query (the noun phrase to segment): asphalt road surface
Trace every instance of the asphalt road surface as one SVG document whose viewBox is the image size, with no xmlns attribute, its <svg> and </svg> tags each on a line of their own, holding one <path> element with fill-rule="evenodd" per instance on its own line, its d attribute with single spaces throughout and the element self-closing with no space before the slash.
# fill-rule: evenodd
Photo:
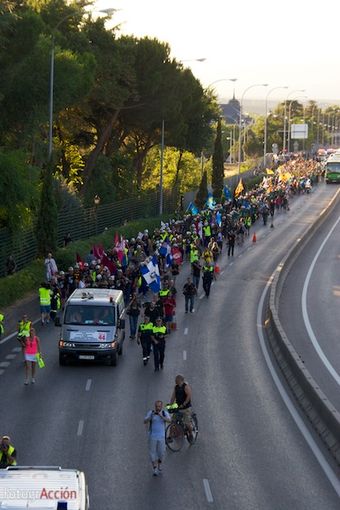
<svg viewBox="0 0 340 510">
<path fill-rule="evenodd" d="M 57 347 L 58 329 L 52 326 L 38 329 L 47 366 L 38 373 L 36 385 L 25 387 L 23 362 L 15 338 L 0 346 L 1 432 L 11 434 L 17 449 L 20 463 L 24 465 L 60 465 L 64 467 L 77 467 L 85 471 L 89 486 L 91 508 L 98 510 L 128 510 L 162 508 L 181 510 L 215 509 L 226 510 L 339 510 L 339 497 L 293 420 L 274 383 L 261 349 L 257 321 L 258 307 L 268 279 L 287 249 L 313 220 L 335 192 L 335 188 L 321 185 L 314 193 L 293 200 L 290 212 L 276 215 L 274 229 L 256 224 L 257 243 L 252 243 L 251 236 L 242 247 L 236 247 L 234 258 L 227 258 L 225 251 L 219 260 L 221 271 L 208 300 L 199 292 L 194 314 L 184 315 L 182 284 L 189 271 L 188 266 L 184 268 L 178 283 L 177 331 L 168 338 L 164 371 L 154 373 L 152 364 L 143 367 L 140 348 L 127 337 L 123 356 L 116 368 L 98 365 L 87 365 L 59 367 Z M 142 418 L 156 399 L 169 400 L 175 376 L 182 372 L 193 387 L 193 403 L 198 416 L 200 429 L 197 443 L 192 447 L 185 446 L 180 453 L 167 453 L 162 477 L 152 478 L 147 449 L 147 440 Z"/>
<path fill-rule="evenodd" d="M 286 281 L 281 298 L 280 317 L 289 338 L 302 357 L 306 366 L 320 387 L 328 397 L 336 408 L 340 412 L 340 394 L 339 390 L 340 382 L 340 201 L 327 220 L 308 244 L 292 269 Z"/>
</svg>

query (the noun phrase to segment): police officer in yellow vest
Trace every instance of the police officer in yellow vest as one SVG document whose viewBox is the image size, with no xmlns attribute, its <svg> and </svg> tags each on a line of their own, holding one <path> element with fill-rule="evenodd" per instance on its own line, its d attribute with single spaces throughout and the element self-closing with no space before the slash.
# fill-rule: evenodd
<svg viewBox="0 0 340 510">
<path fill-rule="evenodd" d="M 148 362 L 150 357 L 151 347 L 151 336 L 153 332 L 153 324 L 150 320 L 150 318 L 145 314 L 143 322 L 139 325 L 138 329 L 137 340 L 137 344 L 142 346 L 143 357 L 143 361 L 144 367 Z"/>
<path fill-rule="evenodd" d="M 14 447 L 10 442 L 10 437 L 8 436 L 4 436 L 1 438 L 0 447 L 0 469 L 4 469 L 10 466 L 14 466 L 17 465 L 16 458 L 16 451 Z"/>
<path fill-rule="evenodd" d="M 3 325 L 5 317 L 1 312 L 0 314 L 0 338 L 4 333 L 4 323 Z"/>
<path fill-rule="evenodd" d="M 210 225 L 209 224 L 207 221 L 205 221 L 203 227 L 204 242 L 204 246 L 207 247 L 208 245 L 212 234 Z"/>
<path fill-rule="evenodd" d="M 49 322 L 50 313 L 51 305 L 51 294 L 50 285 L 46 283 L 42 283 L 39 289 L 40 308 L 42 325 L 48 324 Z"/>
<path fill-rule="evenodd" d="M 167 332 L 166 326 L 162 324 L 163 322 L 161 318 L 157 318 L 155 326 L 153 327 L 151 339 L 152 341 L 154 357 L 154 367 L 155 371 L 159 371 L 159 368 L 163 369 L 165 353 L 165 339 Z"/>
</svg>

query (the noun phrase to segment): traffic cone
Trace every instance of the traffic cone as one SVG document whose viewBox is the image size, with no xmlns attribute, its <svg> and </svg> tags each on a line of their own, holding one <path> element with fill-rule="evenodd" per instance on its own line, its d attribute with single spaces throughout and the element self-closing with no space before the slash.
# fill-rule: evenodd
<svg viewBox="0 0 340 510">
<path fill-rule="evenodd" d="M 256 243 L 257 239 L 256 237 L 256 233 L 254 232 L 252 240 L 253 243 Z"/>
</svg>

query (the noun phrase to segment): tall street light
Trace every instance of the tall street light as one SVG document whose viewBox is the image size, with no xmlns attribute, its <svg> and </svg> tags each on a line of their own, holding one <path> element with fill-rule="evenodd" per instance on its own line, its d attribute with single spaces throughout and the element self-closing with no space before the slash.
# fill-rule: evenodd
<svg viewBox="0 0 340 510">
<path fill-rule="evenodd" d="M 238 158 L 238 176 L 240 176 L 241 158 L 242 135 L 242 116 L 243 100 L 246 93 L 251 89 L 257 87 L 266 87 L 269 85 L 267 84 L 253 84 L 248 87 L 244 90 L 242 95 L 241 98 L 240 106 L 239 119 L 239 137 Z"/>
<path fill-rule="evenodd" d="M 284 89 L 288 89 L 288 86 L 278 86 L 269 90 L 266 96 L 265 101 L 265 112 L 264 133 L 264 144 L 263 163 L 263 167 L 265 170 L 266 163 L 267 143 L 267 126 L 268 106 L 268 98 L 271 93 L 276 90 Z"/>
<path fill-rule="evenodd" d="M 55 55 L 55 33 L 62 23 L 63 23 L 69 18 L 75 15 L 75 10 L 74 12 L 69 13 L 60 20 L 53 29 L 52 32 L 51 61 L 50 59 L 50 80 L 49 103 L 49 132 L 48 155 L 48 160 L 51 161 L 53 149 L 53 118 L 54 96 L 54 77 Z M 98 12 L 106 14 L 107 16 L 111 16 L 117 9 L 108 8 L 108 9 L 99 10 Z"/>
<path fill-rule="evenodd" d="M 286 108 L 287 101 L 292 94 L 300 92 L 305 92 L 305 89 L 296 89 L 288 93 L 288 94 L 284 102 L 284 116 L 283 135 L 283 153 L 285 153 L 286 149 L 286 122 L 287 110 L 287 106 Z"/>
<path fill-rule="evenodd" d="M 237 81 L 237 78 L 221 78 L 223 79 L 219 79 L 214 81 L 207 86 L 206 89 L 208 89 L 213 85 L 220 82 L 224 81 L 228 81 L 235 82 Z"/>
<path fill-rule="evenodd" d="M 182 63 L 189 62 L 199 62 L 201 63 L 206 61 L 208 59 L 204 57 L 204 58 L 185 59 L 180 59 L 181 64 Z"/>
</svg>

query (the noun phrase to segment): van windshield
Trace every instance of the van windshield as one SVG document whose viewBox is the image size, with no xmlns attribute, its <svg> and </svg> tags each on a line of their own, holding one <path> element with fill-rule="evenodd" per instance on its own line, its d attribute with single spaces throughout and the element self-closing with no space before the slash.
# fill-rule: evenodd
<svg viewBox="0 0 340 510">
<path fill-rule="evenodd" d="M 72 305 L 68 305 L 65 312 L 65 324 L 74 325 L 98 325 L 115 326 L 115 311 L 113 306 Z"/>
</svg>

